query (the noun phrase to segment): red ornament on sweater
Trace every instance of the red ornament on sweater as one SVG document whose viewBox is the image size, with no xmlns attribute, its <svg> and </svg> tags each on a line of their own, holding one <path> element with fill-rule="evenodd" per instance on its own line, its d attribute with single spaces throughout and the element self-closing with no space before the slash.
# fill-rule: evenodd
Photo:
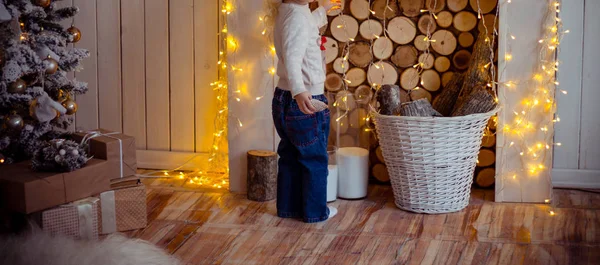
<svg viewBox="0 0 600 265">
<path fill-rule="evenodd" d="M 327 41 L 326 37 L 325 36 L 321 36 L 321 42 L 320 49 L 321 51 L 325 51 L 326 50 L 325 45 L 325 44 Z"/>
</svg>

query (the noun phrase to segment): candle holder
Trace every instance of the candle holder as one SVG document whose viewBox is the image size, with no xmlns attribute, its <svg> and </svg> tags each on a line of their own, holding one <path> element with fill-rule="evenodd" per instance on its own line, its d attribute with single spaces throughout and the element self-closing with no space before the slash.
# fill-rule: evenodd
<svg viewBox="0 0 600 265">
<path fill-rule="evenodd" d="M 369 127 L 368 110 L 368 99 L 347 90 L 343 90 L 334 95 L 329 95 L 330 102 L 334 102 L 330 108 L 332 111 L 331 119 L 330 144 L 337 147 L 336 157 L 338 178 L 337 195 L 339 198 L 350 199 L 359 199 L 367 196 L 369 165 L 369 148 L 374 140 L 372 129 Z"/>
</svg>

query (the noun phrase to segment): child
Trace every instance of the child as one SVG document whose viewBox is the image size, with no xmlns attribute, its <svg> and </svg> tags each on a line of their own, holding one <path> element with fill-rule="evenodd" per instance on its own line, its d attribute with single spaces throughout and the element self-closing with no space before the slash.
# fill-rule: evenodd
<svg viewBox="0 0 600 265">
<path fill-rule="evenodd" d="M 324 5 L 311 12 L 307 4 L 316 0 L 284 0 L 279 6 L 274 28 L 274 43 L 279 61 L 276 74 L 280 77 L 274 96 L 272 106 L 274 123 L 281 140 L 278 147 L 279 165 L 277 196 L 277 208 L 278 216 L 284 218 L 302 218 L 304 222 L 310 223 L 324 221 L 338 213 L 336 208 L 327 206 L 326 195 L 328 168 L 327 144 L 329 131 L 329 110 L 317 111 L 311 102 L 311 98 L 327 103 L 324 91 L 325 71 L 320 47 L 321 43 L 319 28 L 327 24 L 326 12 L 340 8 L 340 0 L 326 0 Z"/>
</svg>

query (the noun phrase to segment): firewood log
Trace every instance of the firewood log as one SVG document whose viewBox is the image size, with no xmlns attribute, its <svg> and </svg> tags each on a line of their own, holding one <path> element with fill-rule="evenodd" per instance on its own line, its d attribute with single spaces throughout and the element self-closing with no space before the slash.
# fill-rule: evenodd
<svg viewBox="0 0 600 265">
<path fill-rule="evenodd" d="M 434 66 L 435 70 L 439 72 L 440 73 L 446 72 L 450 67 L 450 61 L 447 57 L 443 56 L 440 56 L 435 59 Z"/>
<path fill-rule="evenodd" d="M 450 116 L 456 102 L 458 96 L 462 87 L 462 84 L 464 80 L 464 74 L 460 73 L 454 73 L 451 80 L 445 85 L 443 90 L 441 94 L 437 96 L 433 103 L 433 108 L 445 116 Z M 446 73 L 451 73 L 450 71 Z"/>
<path fill-rule="evenodd" d="M 333 70 L 337 73 L 342 74 L 348 71 L 350 67 L 349 62 L 346 60 L 342 60 L 344 59 L 340 57 L 335 60 L 333 64 Z"/>
<path fill-rule="evenodd" d="M 389 174 L 387 168 L 384 164 L 376 164 L 372 169 L 372 173 L 374 178 L 381 182 L 386 183 L 390 181 Z"/>
<path fill-rule="evenodd" d="M 354 17 L 359 20 L 364 20 L 370 17 L 370 11 L 369 2 L 366 0 L 352 0 L 350 3 L 350 11 L 353 16 Z"/>
<path fill-rule="evenodd" d="M 428 47 L 429 49 L 430 43 L 426 41 L 425 40 L 426 35 L 420 35 L 416 36 L 413 43 L 414 43 L 415 48 L 416 48 L 420 51 L 425 51 Z"/>
<path fill-rule="evenodd" d="M 420 32 L 423 34 L 427 35 L 428 33 L 431 34 L 436 31 L 437 25 L 437 24 L 433 16 L 429 15 L 430 14 L 426 14 L 421 16 L 417 24 Z"/>
<path fill-rule="evenodd" d="M 277 153 L 269 151 L 252 150 L 247 153 L 247 196 L 249 200 L 258 201 L 268 201 L 276 198 L 277 190 Z"/>
<path fill-rule="evenodd" d="M 437 14 L 437 19 L 436 19 L 438 27 L 446 28 L 451 26 L 453 21 L 453 16 L 451 12 L 445 11 L 443 11 Z"/>
<path fill-rule="evenodd" d="M 415 101 L 421 99 L 425 99 L 429 102 L 433 101 L 432 100 L 432 96 L 431 93 L 424 89 L 418 88 L 420 89 L 415 89 L 409 92 L 410 97 L 412 101 Z"/>
<path fill-rule="evenodd" d="M 357 129 L 362 128 L 366 123 L 366 119 L 368 114 L 366 110 L 363 108 L 357 108 L 353 110 L 352 110 L 349 115 L 349 124 L 350 128 Z"/>
<path fill-rule="evenodd" d="M 421 86 L 428 91 L 436 91 L 440 89 L 441 83 L 439 73 L 434 70 L 429 69 L 431 70 L 426 70 L 422 72 L 421 77 Z M 431 102 L 431 98 L 429 98 L 430 100 Z"/>
<path fill-rule="evenodd" d="M 348 87 L 353 87 L 351 88 L 357 87 L 362 84 L 363 84 L 366 79 L 366 72 L 361 68 L 355 68 L 357 67 L 350 69 L 346 74 L 346 82 Z"/>
<path fill-rule="evenodd" d="M 399 12 L 398 4 L 398 0 L 373 0 L 371 6 L 371 10 L 375 11 L 374 12 L 373 16 L 381 20 L 388 19 L 388 20 L 397 16 Z"/>
<path fill-rule="evenodd" d="M 467 6 L 468 2 L 468 0 L 447 0 L 447 3 L 448 9 L 454 12 L 458 12 L 462 10 Z"/>
<path fill-rule="evenodd" d="M 484 136 L 482 142 L 482 147 L 491 148 L 495 146 L 496 142 L 496 138 L 495 134 L 489 133 L 488 134 L 484 134 Z"/>
<path fill-rule="evenodd" d="M 482 14 L 486 14 L 492 11 L 496 7 L 498 0 L 470 0 L 470 5 L 476 13 L 480 9 Z"/>
<path fill-rule="evenodd" d="M 409 43 L 413 40 L 416 35 L 417 31 L 415 23 L 407 17 L 396 17 L 389 21 L 387 29 L 388 35 L 389 38 L 396 43 L 401 45 Z"/>
<path fill-rule="evenodd" d="M 484 188 L 488 188 L 494 185 L 495 181 L 495 174 L 496 176 L 495 170 L 492 166 L 491 168 L 485 168 L 479 171 L 476 176 L 475 178 L 475 182 L 479 187 Z"/>
<path fill-rule="evenodd" d="M 434 63 L 435 59 L 433 54 L 429 53 L 423 53 L 418 57 L 418 61 L 422 69 L 431 69 L 434 65 Z"/>
<path fill-rule="evenodd" d="M 347 90 L 343 90 L 338 92 L 335 96 L 336 107 L 343 111 L 350 111 L 356 108 L 357 105 L 354 97 L 353 93 Z"/>
<path fill-rule="evenodd" d="M 413 68 L 408 68 L 402 72 L 400 79 L 400 85 L 403 89 L 407 90 L 411 90 L 416 87 L 419 83 L 419 73 L 417 69 Z"/>
<path fill-rule="evenodd" d="M 391 57 L 391 61 L 397 66 L 403 68 L 412 67 L 417 61 L 417 55 L 418 53 L 414 46 L 408 45 L 401 45 L 396 48 L 394 55 Z"/>
<path fill-rule="evenodd" d="M 458 42 L 460 46 L 465 48 L 469 47 L 473 44 L 474 40 L 474 39 L 473 35 L 469 32 L 463 32 L 459 34 L 458 38 Z"/>
<path fill-rule="evenodd" d="M 455 110 L 452 112 L 452 116 L 463 116 L 478 113 L 485 113 L 490 111 L 494 109 L 497 105 L 495 98 L 492 94 L 483 87 L 477 89 L 472 93 L 465 97 L 465 99 L 459 103 L 458 100 L 455 106 Z"/>
<path fill-rule="evenodd" d="M 326 76 L 325 84 L 325 88 L 329 91 L 334 92 L 341 90 L 344 82 L 341 76 L 335 73 L 331 73 Z"/>
<path fill-rule="evenodd" d="M 385 37 L 380 37 L 374 41 L 372 51 L 373 49 L 373 56 L 378 59 L 381 60 L 386 60 L 391 57 L 392 53 L 393 55 L 394 47 L 392 42 L 389 38 Z"/>
<path fill-rule="evenodd" d="M 382 35 L 383 31 L 383 27 L 381 23 L 379 21 L 370 19 L 365 21 L 361 23 L 359 30 L 360 34 L 363 38 L 367 40 L 371 40 L 376 38 Z"/>
<path fill-rule="evenodd" d="M 354 65 L 362 68 L 366 67 L 370 64 L 373 59 L 373 54 L 372 56 L 370 44 L 364 41 L 360 41 L 350 44 L 348 59 Z"/>
<path fill-rule="evenodd" d="M 450 71 L 443 73 L 441 78 L 442 82 L 442 87 L 446 87 L 446 86 L 452 79 L 454 75 L 454 72 Z"/>
<path fill-rule="evenodd" d="M 477 162 L 477 166 L 480 167 L 485 167 L 493 165 L 495 162 L 496 156 L 494 152 L 494 151 L 486 149 L 481 149 L 478 156 Z"/>
<path fill-rule="evenodd" d="M 400 89 L 397 85 L 393 85 L 385 84 L 387 85 L 382 85 L 380 89 L 376 92 L 377 101 L 379 104 L 379 113 L 383 115 L 396 115 L 400 113 L 400 107 L 402 103 L 400 93 Z"/>
<path fill-rule="evenodd" d="M 333 38 L 327 37 L 326 38 L 326 42 L 324 45 L 326 49 L 325 50 L 325 63 L 328 64 L 332 62 L 338 57 L 339 51 L 339 47 L 337 41 L 336 42 Z"/>
<path fill-rule="evenodd" d="M 459 50 L 461 51 L 456 52 L 453 57 L 453 63 L 456 68 L 460 70 L 468 69 L 471 56 L 471 53 L 467 50 Z"/>
<path fill-rule="evenodd" d="M 477 26 L 477 16 L 472 13 L 468 11 L 461 11 L 454 16 L 453 23 L 454 26 L 457 30 L 465 32 L 469 31 L 473 29 Z"/>
<path fill-rule="evenodd" d="M 442 55 L 450 55 L 456 49 L 457 41 L 453 33 L 447 30 L 437 30 L 432 36 L 432 40 L 436 41 L 431 44 L 433 49 L 437 52 Z"/>
<path fill-rule="evenodd" d="M 442 116 L 441 114 L 434 110 L 430 103 L 427 99 L 421 99 L 402 104 L 401 111 L 401 116 L 412 116 L 425 117 Z"/>
<path fill-rule="evenodd" d="M 380 163 L 384 163 L 385 165 L 385 161 L 381 147 L 382 146 L 378 146 L 375 151 L 376 157 L 377 159 Z"/>
<path fill-rule="evenodd" d="M 373 86 L 385 84 L 395 84 L 398 79 L 398 72 L 394 66 L 388 62 L 382 61 L 383 62 L 378 62 L 370 65 L 367 73 L 367 77 L 369 84 Z"/>
<path fill-rule="evenodd" d="M 347 113 L 343 110 L 341 110 L 337 112 L 331 117 L 332 131 L 341 134 L 345 134 L 348 130 L 349 126 L 348 117 Z"/>
<path fill-rule="evenodd" d="M 336 16 L 340 14 L 344 9 L 346 3 L 344 2 L 348 2 L 345 0 L 341 0 L 341 7 L 340 9 L 332 10 L 326 14 L 329 16 Z M 326 2 L 328 0 L 318 0 L 319 4 L 319 6 L 323 6 Z"/>
<path fill-rule="evenodd" d="M 432 11 L 435 13 L 438 13 L 442 11 L 445 7 L 445 0 L 426 0 L 425 7 L 427 10 Z"/>
<path fill-rule="evenodd" d="M 333 37 L 340 42 L 347 42 L 351 41 L 356 38 L 359 28 L 358 22 L 351 16 L 345 15 L 341 15 L 335 17 L 331 22 L 330 30 Z"/>
<path fill-rule="evenodd" d="M 401 0 L 400 2 L 400 6 L 402 10 L 404 15 L 408 17 L 415 17 L 421 14 L 420 10 L 423 9 L 424 5 L 424 0 Z"/>
<path fill-rule="evenodd" d="M 465 73 L 465 78 L 458 98 L 454 107 L 453 113 L 460 113 L 463 115 L 467 115 L 464 108 L 468 107 L 463 103 L 474 93 L 478 90 L 485 90 L 487 85 L 492 81 L 489 71 L 485 67 L 489 62 L 491 52 L 486 41 L 486 40 L 491 41 L 486 35 L 484 31 L 480 33 L 474 45 L 468 69 Z M 485 94 L 479 94 L 480 100 L 485 100 L 486 96 Z M 463 108 L 463 111 L 457 111 L 458 107 Z M 485 105 L 481 110 L 485 109 L 489 106 Z M 477 111 L 479 110 L 472 109 L 472 111 Z M 492 104 L 490 101 L 488 104 Z"/>
<path fill-rule="evenodd" d="M 373 96 L 373 93 L 371 87 L 366 85 L 362 85 L 357 88 L 356 89 L 354 93 L 355 99 L 356 102 L 360 104 L 368 104 L 371 100 Z"/>
<path fill-rule="evenodd" d="M 494 34 L 494 28 L 497 32 L 499 25 L 499 21 L 496 20 L 496 16 L 493 14 L 485 14 L 481 20 L 479 20 L 478 27 L 479 32 L 485 32 L 487 27 L 488 35 L 488 36 L 492 36 L 493 32 Z"/>
</svg>

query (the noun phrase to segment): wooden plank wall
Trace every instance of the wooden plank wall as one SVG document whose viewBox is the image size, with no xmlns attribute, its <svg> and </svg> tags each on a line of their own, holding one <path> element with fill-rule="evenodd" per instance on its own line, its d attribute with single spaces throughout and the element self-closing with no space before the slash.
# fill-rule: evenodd
<svg viewBox="0 0 600 265">
<path fill-rule="evenodd" d="M 600 77 L 597 73 L 600 66 L 600 53 L 597 48 L 600 43 L 600 38 L 597 33 L 600 28 L 600 17 L 595 15 L 600 9 L 600 2 L 592 0 L 572 0 L 568 5 L 564 5 L 561 11 L 565 28 L 571 31 L 561 42 L 561 48 L 559 52 L 560 68 L 558 75 L 560 83 L 559 88 L 568 91 L 567 96 L 559 93 L 557 98 L 558 112 L 561 122 L 556 124 L 555 142 L 560 142 L 561 146 L 554 149 L 554 158 L 553 183 L 559 187 L 599 189 L 600 185 L 600 142 L 598 136 L 600 132 L 599 105 L 597 101 L 600 96 Z"/>
<path fill-rule="evenodd" d="M 73 24 L 82 31 L 82 40 L 74 46 L 88 49 L 92 56 L 84 62 L 84 69 L 74 75 L 79 80 L 88 82 L 89 92 L 76 98 L 79 108 L 76 118 L 75 128 L 86 130 L 98 128 L 104 128 L 135 136 L 138 150 L 190 152 L 208 152 L 214 130 L 212 121 L 216 112 L 216 100 L 209 84 L 217 79 L 218 37 L 218 1 L 192 0 L 69 0 L 61 2 L 62 6 L 73 4 L 81 9 L 79 15 L 64 25 Z"/>
</svg>

